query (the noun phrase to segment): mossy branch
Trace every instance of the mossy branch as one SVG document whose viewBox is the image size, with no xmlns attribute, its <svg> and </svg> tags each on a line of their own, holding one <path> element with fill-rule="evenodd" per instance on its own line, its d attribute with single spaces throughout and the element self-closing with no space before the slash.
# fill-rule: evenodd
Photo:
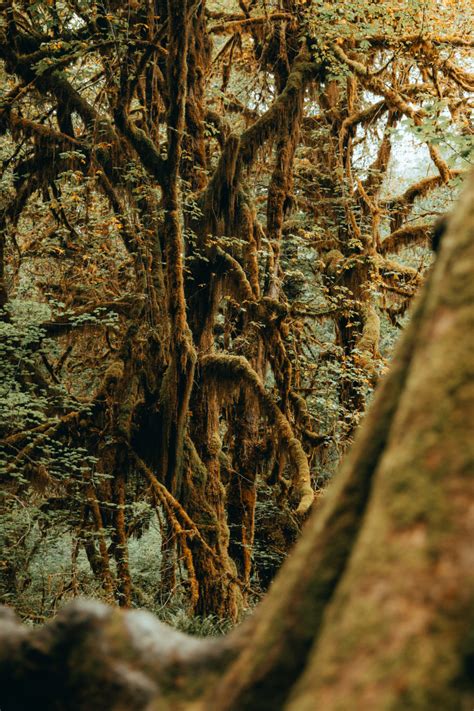
<svg viewBox="0 0 474 711">
<path fill-rule="evenodd" d="M 21 135 L 28 138 L 33 138 L 45 144 L 60 148 L 64 150 L 68 148 L 74 149 L 91 150 L 84 143 L 69 135 L 56 130 L 50 127 L 20 116 L 16 112 L 0 108 L 0 134 L 8 127 L 14 136 Z"/>
<path fill-rule="evenodd" d="M 257 27 L 273 22 L 284 21 L 288 22 L 294 20 L 294 16 L 290 13 L 286 12 L 274 12 L 274 13 L 262 16 L 248 17 L 244 16 L 237 19 L 233 17 L 229 20 L 212 25 L 209 29 L 209 34 L 225 34 L 246 31 L 250 31 Z"/>
<path fill-rule="evenodd" d="M 199 362 L 203 379 L 218 382 L 220 386 L 227 381 L 233 387 L 248 387 L 255 396 L 269 421 L 276 429 L 275 436 L 287 451 L 294 466 L 295 474 L 293 481 L 295 489 L 300 498 L 296 513 L 303 516 L 308 511 L 314 501 L 314 492 L 311 485 L 311 478 L 308 460 L 300 441 L 296 438 L 289 422 L 265 387 L 257 372 L 253 369 L 245 357 L 225 354 L 210 354 L 202 357 Z"/>
<path fill-rule="evenodd" d="M 228 138 L 219 162 L 207 190 L 208 196 L 207 200 L 208 204 L 214 207 L 219 204 L 228 203 L 238 183 L 240 175 L 244 169 L 250 167 L 255 160 L 258 150 L 271 138 L 277 135 L 292 109 L 299 96 L 304 90 L 307 82 L 317 69 L 317 65 L 310 60 L 308 48 L 304 45 L 295 61 L 284 89 L 269 109 L 238 137 L 233 134 Z M 216 192 L 221 193 L 221 199 L 216 199 Z"/>
<path fill-rule="evenodd" d="M 399 92 L 392 88 L 387 87 L 384 81 L 377 76 L 377 72 L 372 72 L 367 66 L 360 62 L 349 57 L 341 46 L 334 44 L 332 49 L 336 57 L 354 71 L 366 88 L 383 97 L 387 103 L 394 111 L 398 111 L 412 119 L 415 125 L 420 126 L 427 115 L 425 109 L 415 109 L 406 101 Z M 452 176 L 451 172 L 447 164 L 442 157 L 439 151 L 434 145 L 427 141 L 426 143 L 432 160 L 437 168 L 444 183 L 448 183 Z"/>
<path fill-rule="evenodd" d="M 404 226 L 393 232 L 381 242 L 379 249 L 380 254 L 384 254 L 396 253 L 404 247 L 419 244 L 426 244 L 432 230 L 432 225 L 426 224 Z"/>
<path fill-rule="evenodd" d="M 221 559 L 205 540 L 196 524 L 176 498 L 169 491 L 165 485 L 161 483 L 152 471 L 136 453 L 131 452 L 131 456 L 139 470 L 143 472 L 147 478 L 157 499 L 163 504 L 171 524 L 178 536 L 184 552 L 186 565 L 192 580 L 193 603 L 197 602 L 199 587 L 194 572 L 194 565 L 192 561 L 192 554 L 186 543 L 186 538 L 191 538 L 197 541 L 205 552 L 218 566 L 221 571 Z M 223 573 L 234 583 L 240 585 L 240 580 L 224 569 Z"/>
<path fill-rule="evenodd" d="M 114 117 L 116 124 L 119 129 L 122 133 L 129 141 L 138 155 L 144 166 L 160 185 L 163 185 L 166 175 L 166 168 L 167 162 L 160 154 L 159 149 L 151 138 L 148 137 L 144 131 L 129 120 L 121 106 L 116 109 Z"/>
<path fill-rule="evenodd" d="M 395 198 L 390 197 L 382 201 L 382 205 L 390 212 L 403 212 L 408 208 L 413 205 L 416 199 L 426 196 L 432 190 L 442 185 L 443 181 L 440 175 L 434 175 L 423 179 L 413 184 L 401 195 Z M 451 170 L 452 177 L 456 177 L 464 174 L 464 171 L 456 170 Z"/>
</svg>

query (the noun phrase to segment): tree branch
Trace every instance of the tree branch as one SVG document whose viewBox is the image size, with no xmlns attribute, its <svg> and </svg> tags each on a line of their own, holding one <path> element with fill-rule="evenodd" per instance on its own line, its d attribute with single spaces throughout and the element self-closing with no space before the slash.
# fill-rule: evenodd
<svg viewBox="0 0 474 711">
<path fill-rule="evenodd" d="M 301 498 L 296 512 L 302 516 L 310 509 L 314 499 L 314 492 L 311 486 L 311 477 L 307 458 L 300 442 L 295 436 L 289 422 L 265 387 L 258 374 L 244 357 L 225 354 L 210 354 L 202 357 L 199 361 L 203 378 L 225 382 L 230 380 L 234 386 L 248 386 L 255 395 L 270 422 L 275 425 L 280 441 L 288 452 L 295 468 L 296 475 L 294 479 L 295 488 Z"/>
</svg>

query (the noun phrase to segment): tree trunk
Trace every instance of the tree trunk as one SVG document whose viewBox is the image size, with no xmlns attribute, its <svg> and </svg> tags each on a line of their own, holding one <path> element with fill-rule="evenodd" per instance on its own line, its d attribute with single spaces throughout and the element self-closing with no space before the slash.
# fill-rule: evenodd
<svg viewBox="0 0 474 711">
<path fill-rule="evenodd" d="M 321 506 L 313 513 L 300 542 L 282 569 L 264 602 L 249 621 L 222 641 L 195 640 L 165 627 L 144 611 L 124 612 L 94 603 L 74 603 L 49 624 L 34 631 L 22 627 L 4 610 L 0 644 L 0 704 L 3 711 L 37 707 L 55 709 L 165 709 L 222 710 L 285 709 L 292 711 L 349 709 L 472 709 L 474 701 L 473 661 L 474 539 L 473 493 L 474 451 L 473 439 L 474 389 L 472 352 L 474 327 L 474 182 L 473 178 L 442 242 L 440 253 L 388 375 L 382 383 L 347 460 Z"/>
</svg>

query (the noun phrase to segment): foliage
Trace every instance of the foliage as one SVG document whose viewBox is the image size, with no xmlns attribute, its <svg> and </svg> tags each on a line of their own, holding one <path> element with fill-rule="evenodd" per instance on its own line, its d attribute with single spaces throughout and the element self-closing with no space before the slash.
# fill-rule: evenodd
<svg viewBox="0 0 474 711">
<path fill-rule="evenodd" d="M 3 86 L 0 114 L 2 171 L 0 227 L 0 352 L 3 358 L 0 450 L 4 496 L 1 506 L 7 570 L 16 568 L 17 589 L 30 586 L 35 608 L 39 591 L 28 578 L 38 545 L 46 550 L 55 536 L 71 547 L 75 567 L 60 596 L 89 591 L 125 606 L 145 604 L 151 609 L 174 596 L 193 620 L 236 619 L 267 584 L 296 536 L 317 492 L 326 485 L 362 416 L 431 259 L 428 246 L 434 220 L 449 209 L 473 155 L 469 4 L 434 0 L 332 3 L 322 1 L 238 2 L 158 0 L 153 3 L 50 2 L 6 3 L 0 34 Z M 400 166 L 413 150 L 420 159 L 414 175 Z M 58 604 L 50 594 L 40 614 L 52 612 Z M 21 513 L 18 531 L 11 519 L 11 503 Z M 134 551 L 135 538 L 146 552 L 146 563 Z M 160 533 L 153 538 L 155 516 Z"/>
</svg>

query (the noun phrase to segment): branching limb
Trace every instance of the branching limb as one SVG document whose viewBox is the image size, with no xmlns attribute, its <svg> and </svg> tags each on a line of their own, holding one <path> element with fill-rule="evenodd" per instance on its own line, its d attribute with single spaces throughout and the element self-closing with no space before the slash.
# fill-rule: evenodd
<svg viewBox="0 0 474 711">
<path fill-rule="evenodd" d="M 262 409 L 271 423 L 275 426 L 280 441 L 288 452 L 295 469 L 294 485 L 301 498 L 296 512 L 302 516 L 308 511 L 314 501 L 314 494 L 311 484 L 310 472 L 307 457 L 300 442 L 295 436 L 289 422 L 265 387 L 259 376 L 244 357 L 225 354 L 211 354 L 203 356 L 200 360 L 201 373 L 204 379 L 218 380 L 220 382 L 230 382 L 235 387 L 248 386 L 255 395 Z"/>
</svg>

